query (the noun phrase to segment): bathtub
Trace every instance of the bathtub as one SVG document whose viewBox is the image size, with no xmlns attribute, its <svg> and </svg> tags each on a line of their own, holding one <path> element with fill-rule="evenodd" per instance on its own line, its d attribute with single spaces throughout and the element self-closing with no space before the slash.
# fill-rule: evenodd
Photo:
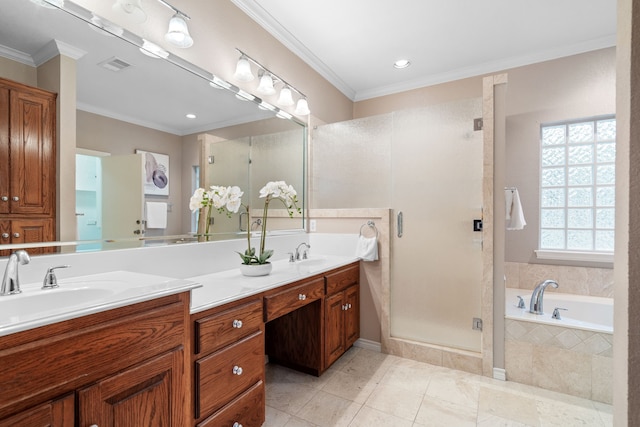
<svg viewBox="0 0 640 427">
<path fill-rule="evenodd" d="M 602 333 L 613 334 L 613 299 L 609 298 L 567 294 L 549 291 L 545 292 L 543 303 L 545 313 L 541 316 L 528 312 L 532 290 L 513 288 L 506 288 L 505 297 L 505 318 L 515 320 L 545 324 Z M 561 320 L 552 319 L 552 313 L 556 307 L 568 309 L 560 311 Z M 526 308 L 522 309 L 517 308 L 519 294 L 524 300 Z"/>
</svg>

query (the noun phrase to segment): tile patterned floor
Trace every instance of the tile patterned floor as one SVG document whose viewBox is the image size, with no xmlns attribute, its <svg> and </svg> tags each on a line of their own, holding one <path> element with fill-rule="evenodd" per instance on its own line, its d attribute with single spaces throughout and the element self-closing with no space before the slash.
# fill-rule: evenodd
<svg viewBox="0 0 640 427">
<path fill-rule="evenodd" d="M 538 427 L 555 426 L 561 427 L 578 426 L 612 426 L 612 406 L 511 382 L 505 382 L 353 347 L 319 378 L 301 373 L 276 365 L 267 365 L 266 398 L 267 406 L 265 427 L 352 426 L 380 427 L 465 426 L 534 426 Z"/>
</svg>

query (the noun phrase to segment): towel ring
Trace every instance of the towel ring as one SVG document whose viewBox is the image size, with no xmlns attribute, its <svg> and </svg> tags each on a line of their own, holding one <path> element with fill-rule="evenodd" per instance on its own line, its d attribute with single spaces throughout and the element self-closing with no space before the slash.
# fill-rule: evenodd
<svg viewBox="0 0 640 427">
<path fill-rule="evenodd" d="M 373 221 L 369 220 L 369 221 L 361 226 L 360 229 L 359 235 L 362 236 L 362 231 L 365 226 L 366 226 L 370 227 L 374 229 L 376 233 L 376 238 L 379 238 L 379 232 Z"/>
</svg>

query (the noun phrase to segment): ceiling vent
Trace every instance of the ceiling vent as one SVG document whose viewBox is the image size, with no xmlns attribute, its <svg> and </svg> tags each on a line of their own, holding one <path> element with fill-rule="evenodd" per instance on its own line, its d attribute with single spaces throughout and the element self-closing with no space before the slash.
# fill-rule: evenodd
<svg viewBox="0 0 640 427">
<path fill-rule="evenodd" d="M 132 65 L 122 59 L 116 57 L 112 57 L 108 59 L 99 63 L 98 65 L 109 70 L 114 72 L 118 72 L 128 68 L 132 66 Z"/>
</svg>

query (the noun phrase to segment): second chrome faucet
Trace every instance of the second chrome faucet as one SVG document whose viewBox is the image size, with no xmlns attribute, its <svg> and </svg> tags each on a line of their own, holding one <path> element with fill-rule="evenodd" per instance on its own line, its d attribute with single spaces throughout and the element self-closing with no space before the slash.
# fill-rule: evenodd
<svg viewBox="0 0 640 427">
<path fill-rule="evenodd" d="M 544 293 L 546 289 L 549 285 L 554 288 L 558 288 L 558 283 L 553 280 L 545 280 L 537 285 L 533 292 L 531 296 L 529 312 L 535 314 L 540 315 L 544 314 L 543 305 L 543 301 Z"/>
</svg>

